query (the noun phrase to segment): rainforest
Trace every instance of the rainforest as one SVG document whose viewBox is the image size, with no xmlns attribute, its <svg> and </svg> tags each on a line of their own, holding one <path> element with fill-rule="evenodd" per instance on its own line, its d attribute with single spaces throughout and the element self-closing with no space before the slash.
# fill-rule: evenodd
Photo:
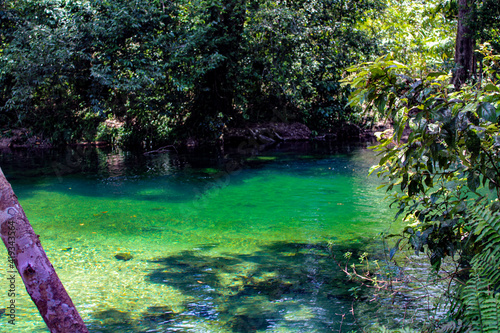
<svg viewBox="0 0 500 333">
<path fill-rule="evenodd" d="M 0 284 L 0 328 L 17 332 L 498 332 L 500 325 L 500 72 L 500 4 L 495 0 L 343 0 L 279 1 L 257 0 L 2 0 L 0 6 L 0 227 L 5 249 L 0 249 L 2 280 Z"/>
</svg>

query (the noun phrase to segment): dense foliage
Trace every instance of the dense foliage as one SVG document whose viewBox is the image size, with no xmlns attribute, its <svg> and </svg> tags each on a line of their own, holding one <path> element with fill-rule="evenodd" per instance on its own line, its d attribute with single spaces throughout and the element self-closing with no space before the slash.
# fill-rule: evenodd
<svg viewBox="0 0 500 333">
<path fill-rule="evenodd" d="M 455 45 L 456 15 L 450 14 L 450 9 L 440 0 L 412 1 L 388 0 L 386 8 L 381 12 L 372 12 L 362 25 L 363 29 L 367 30 L 378 42 L 381 54 L 391 53 L 396 60 L 411 65 L 412 71 L 424 71 L 428 68 L 453 68 L 453 50 Z"/>
<path fill-rule="evenodd" d="M 356 89 L 353 93 L 351 103 L 361 106 L 366 113 L 371 111 L 392 122 L 393 128 L 377 134 L 380 143 L 373 148 L 381 155 L 380 163 L 372 169 L 386 180 L 384 185 L 399 210 L 398 215 L 403 214 L 407 224 L 391 255 L 406 243 L 417 252 L 426 252 L 435 270 L 439 270 L 444 259 L 449 258 L 456 263 L 455 270 L 449 276 L 457 287 L 452 305 L 449 309 L 451 321 L 442 326 L 442 331 L 456 332 L 460 331 L 491 332 L 498 330 L 500 305 L 498 301 L 500 246 L 500 130 L 500 76 L 497 70 L 500 57 L 495 55 L 491 46 L 487 44 L 481 48 L 484 72 L 479 76 L 483 79 L 476 84 L 464 86 L 458 91 L 450 83 L 452 72 L 416 71 L 386 55 L 372 62 L 360 64 L 350 69 L 354 74 L 347 82 Z"/>
<path fill-rule="evenodd" d="M 156 145 L 168 139 L 195 136 L 217 140 L 224 126 L 251 121 L 302 121 L 317 130 L 327 130 L 350 117 L 346 104 L 348 91 L 338 83 L 344 69 L 354 61 L 373 52 L 376 44 L 358 27 L 366 11 L 380 6 L 376 0 L 350 1 L 317 0 L 313 1 L 215 0 L 173 1 L 74 0 L 5 0 L 1 4 L 0 93 L 0 126 L 4 131 L 21 126 L 57 142 L 119 139 L 122 143 Z"/>
</svg>

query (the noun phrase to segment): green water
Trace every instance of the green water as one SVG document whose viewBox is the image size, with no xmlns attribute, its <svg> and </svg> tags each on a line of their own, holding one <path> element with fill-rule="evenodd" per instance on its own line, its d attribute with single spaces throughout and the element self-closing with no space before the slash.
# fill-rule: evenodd
<svg viewBox="0 0 500 333">
<path fill-rule="evenodd" d="M 58 274 L 91 332 L 325 332 L 354 330 L 358 328 L 349 313 L 351 309 L 350 285 L 335 261 L 346 251 L 364 251 L 374 246 L 376 234 L 387 230 L 393 215 L 382 200 L 384 193 L 375 190 L 379 180 L 367 176 L 368 169 L 376 160 L 371 151 L 358 147 L 303 144 L 259 153 L 217 152 L 168 153 L 149 155 L 90 149 L 32 152 L 2 153 L 0 163 Z M 12 332 L 48 332 L 18 277 L 16 301 L 16 326 L 8 325 L 6 316 L 0 316 L 0 329 Z M 7 305 L 7 281 L 0 280 L 0 309 Z M 115 257 L 119 253 L 129 253 L 134 257 L 126 262 Z M 6 274 L 7 263 L 0 264 L 0 275 Z M 0 251 L 1 258 L 8 258 L 3 246 Z"/>
</svg>

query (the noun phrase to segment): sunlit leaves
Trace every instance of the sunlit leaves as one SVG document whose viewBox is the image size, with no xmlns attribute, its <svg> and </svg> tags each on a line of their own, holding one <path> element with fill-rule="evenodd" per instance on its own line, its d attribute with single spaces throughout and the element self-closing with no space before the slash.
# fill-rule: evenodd
<svg viewBox="0 0 500 333">
<path fill-rule="evenodd" d="M 412 65 L 412 70 L 419 71 L 431 67 L 437 68 L 447 63 L 453 58 L 454 34 L 454 17 L 447 16 L 440 8 L 442 1 L 437 0 L 427 1 L 402 1 L 388 0 L 386 10 L 373 12 L 369 19 L 364 22 L 362 28 L 372 32 L 381 42 L 384 51 L 393 53 L 395 59 Z"/>
<path fill-rule="evenodd" d="M 392 122 L 393 128 L 377 135 L 379 142 L 375 149 L 380 154 L 380 163 L 369 171 L 378 171 L 378 175 L 384 177 L 388 195 L 399 208 L 398 214 L 412 220 L 405 231 L 409 242 L 417 252 L 424 250 L 428 251 L 432 265 L 438 270 L 443 258 L 458 252 L 462 255 L 471 254 L 466 251 L 470 228 L 469 221 L 470 209 L 476 205 L 479 199 L 498 197 L 500 189 L 500 153 L 498 121 L 498 91 L 500 84 L 493 75 L 485 75 L 486 81 L 482 87 L 465 87 L 460 91 L 449 91 L 449 76 L 441 72 L 429 73 L 422 79 L 413 75 L 407 67 L 395 65 L 390 55 L 371 62 L 358 65 L 350 69 L 352 76 L 343 82 L 356 88 L 351 97 L 351 104 L 360 106 L 364 112 L 374 112 Z M 402 133 L 409 129 L 408 138 L 403 138 Z"/>
</svg>

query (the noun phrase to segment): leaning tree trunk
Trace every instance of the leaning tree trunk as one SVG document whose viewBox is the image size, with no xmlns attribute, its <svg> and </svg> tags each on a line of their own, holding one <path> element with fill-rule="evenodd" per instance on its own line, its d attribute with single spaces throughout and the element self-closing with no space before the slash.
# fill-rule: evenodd
<svg viewBox="0 0 500 333">
<path fill-rule="evenodd" d="M 12 284 L 8 294 L 11 298 L 5 314 L 7 318 L 11 320 L 11 324 L 15 324 L 15 281 L 18 277 L 15 273 L 15 268 L 18 271 L 28 292 L 49 329 L 53 333 L 84 333 L 89 332 L 50 262 L 40 242 L 39 237 L 33 230 L 9 183 L 0 168 L 0 235 L 8 251 L 9 260 L 8 278 Z"/>
<path fill-rule="evenodd" d="M 452 82 L 457 90 L 470 78 L 475 71 L 475 57 L 474 53 L 475 41 L 473 31 L 470 27 L 470 21 L 469 23 L 471 8 L 470 4 L 472 0 L 458 0 L 458 19 L 456 40 L 455 47 L 455 61 L 457 68 L 452 79 Z"/>
</svg>

